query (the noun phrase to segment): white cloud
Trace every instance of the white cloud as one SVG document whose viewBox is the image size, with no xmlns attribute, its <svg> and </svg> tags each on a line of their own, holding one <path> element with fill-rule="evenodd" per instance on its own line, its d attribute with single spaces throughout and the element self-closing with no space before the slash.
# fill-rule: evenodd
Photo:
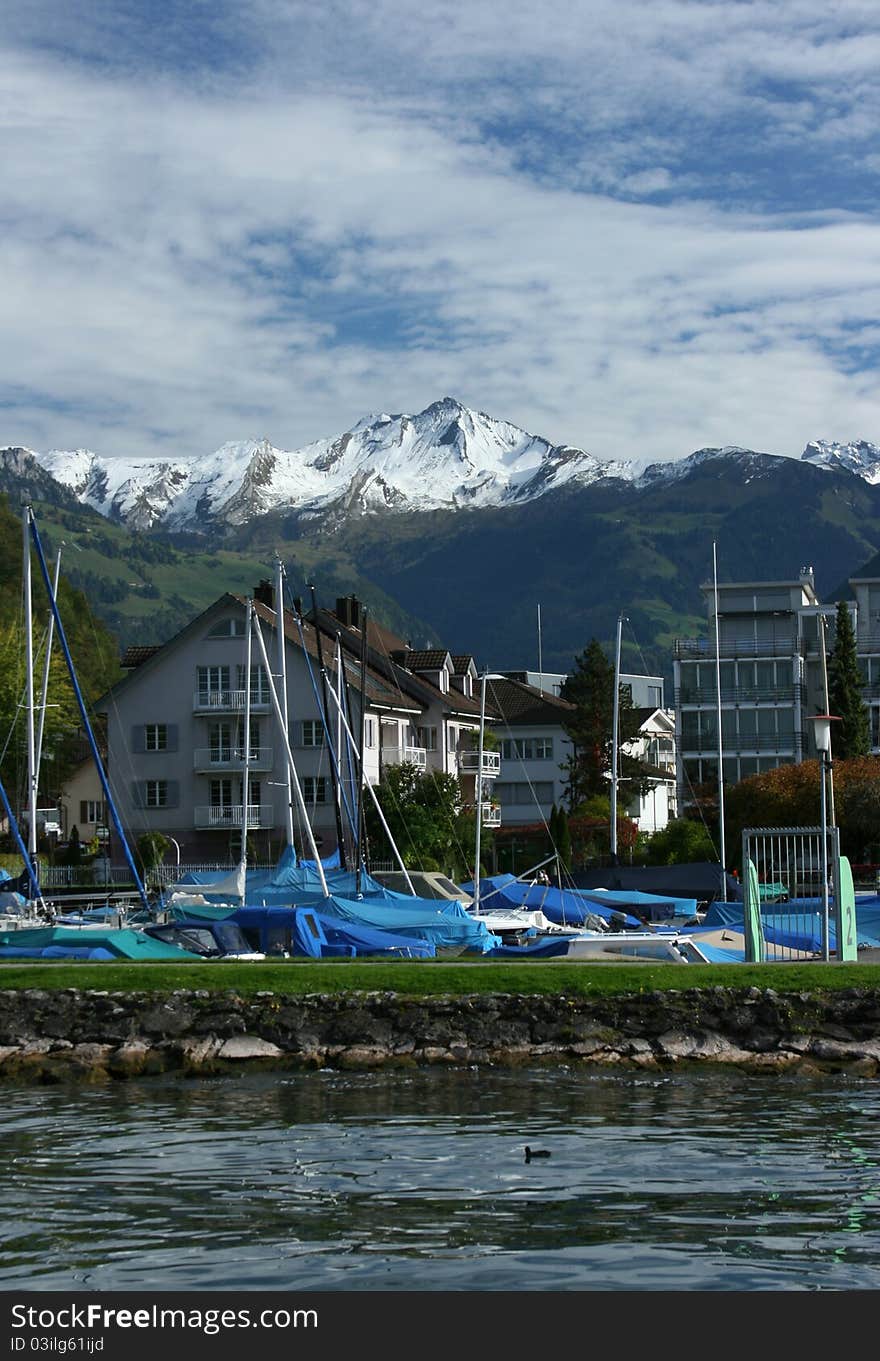
<svg viewBox="0 0 880 1361">
<path fill-rule="evenodd" d="M 97 69 L 84 61 L 89 29 L 80 29 L 72 56 L 19 50 L 4 61 L 0 105 L 5 172 L 1 248 L 6 323 L 0 341 L 7 416 L 0 442 L 130 453 L 197 453 L 254 433 L 290 447 L 339 432 L 371 410 L 415 410 L 446 393 L 560 442 L 578 444 L 603 457 L 677 457 L 705 444 L 741 444 L 796 456 L 811 437 L 880 439 L 880 406 L 872 376 L 854 367 L 851 348 L 861 337 L 870 359 L 880 296 L 880 230 L 869 216 L 845 212 L 808 193 L 802 212 L 740 211 L 709 201 L 694 165 L 684 174 L 664 153 L 688 142 L 687 111 L 698 125 L 711 98 L 713 118 L 746 108 L 780 139 L 846 139 L 849 157 L 867 136 L 877 93 L 869 74 L 876 55 L 873 9 L 842 3 L 830 19 L 819 4 L 595 3 L 591 5 L 437 5 L 425 17 L 408 4 L 277 5 L 255 6 L 256 32 L 273 45 L 250 77 L 190 81 L 158 61 L 136 74 L 117 28 L 118 58 Z M 567 145 L 542 175 L 546 130 L 533 122 L 538 105 L 542 119 L 561 109 Z M 523 129 L 487 137 L 480 119 L 519 112 Z M 760 81 L 806 82 L 797 99 L 776 100 Z M 637 117 L 651 125 L 623 135 L 619 121 Z M 666 197 L 666 202 L 617 201 L 613 195 Z"/>
</svg>

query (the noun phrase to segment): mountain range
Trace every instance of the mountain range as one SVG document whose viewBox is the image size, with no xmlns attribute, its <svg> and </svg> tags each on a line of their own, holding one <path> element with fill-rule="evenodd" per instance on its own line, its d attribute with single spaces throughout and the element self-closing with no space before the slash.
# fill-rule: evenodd
<svg viewBox="0 0 880 1361">
<path fill-rule="evenodd" d="M 99 455 L 86 449 L 39 452 L 16 447 L 0 450 L 0 461 L 16 461 L 20 470 L 28 458 L 76 498 L 104 516 L 140 531 L 208 533 L 218 525 L 241 526 L 267 513 L 284 510 L 300 513 L 304 521 L 338 522 L 351 516 L 382 512 L 413 513 L 523 505 L 564 489 L 586 488 L 610 479 L 645 491 L 686 477 L 702 462 L 722 459 L 760 476 L 758 459 L 773 457 L 737 447 L 701 449 L 675 462 L 604 461 L 581 449 L 553 443 L 446 397 L 417 414 L 368 416 L 341 435 L 294 450 L 278 449 L 267 439 L 230 442 L 210 454 L 189 459 L 163 460 Z M 814 467 L 849 471 L 872 484 L 880 483 L 880 447 L 863 441 L 843 445 L 816 439 L 807 445 L 801 459 Z"/>
<path fill-rule="evenodd" d="M 720 580 L 796 579 L 802 567 L 812 565 L 820 598 L 835 600 L 853 575 L 870 574 L 880 550 L 880 447 L 867 442 L 810 441 L 799 459 L 732 446 L 702 449 L 667 463 L 610 462 L 537 436 L 445 398 L 415 415 L 367 417 L 339 437 L 287 452 L 262 439 L 229 444 L 201 459 L 162 460 L 99 456 L 87 450 L 34 452 L 15 445 L 0 450 L 0 485 L 15 506 L 24 495 L 36 503 L 50 543 L 71 542 L 64 569 L 124 644 L 166 639 L 223 590 L 247 591 L 282 558 L 293 595 L 315 583 L 322 604 L 351 592 L 413 645 L 442 644 L 495 668 L 536 668 L 541 645 L 543 669 L 564 672 L 593 636 L 610 647 L 619 614 L 625 614 L 624 668 L 670 674 L 673 638 L 707 631 L 703 586 L 711 576 L 715 543 Z M 538 605 L 544 628 L 540 643 L 535 629 Z"/>
</svg>

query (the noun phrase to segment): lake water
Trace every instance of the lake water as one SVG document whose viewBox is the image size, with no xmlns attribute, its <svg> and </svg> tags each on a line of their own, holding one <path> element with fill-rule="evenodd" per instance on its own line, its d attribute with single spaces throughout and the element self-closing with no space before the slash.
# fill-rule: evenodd
<svg viewBox="0 0 880 1361">
<path fill-rule="evenodd" d="M 719 1071 L 664 1075 L 541 1068 L 521 1071 L 479 1070 L 144 1079 L 102 1087 L 7 1087 L 3 1094 L 2 1137 L 4 1175 L 0 1288 L 37 1291 L 580 1290 L 866 1290 L 880 1287 L 880 1083 L 857 1078 L 755 1077 Z M 551 1149 L 551 1158 L 526 1163 L 524 1144 Z"/>
</svg>

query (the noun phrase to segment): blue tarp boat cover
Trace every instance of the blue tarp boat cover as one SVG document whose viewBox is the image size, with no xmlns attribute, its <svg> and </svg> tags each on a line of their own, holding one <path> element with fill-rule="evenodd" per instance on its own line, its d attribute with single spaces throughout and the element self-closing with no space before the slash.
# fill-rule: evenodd
<svg viewBox="0 0 880 1361">
<path fill-rule="evenodd" d="M 294 954 L 314 958 L 346 956 L 350 957 L 383 955 L 396 958 L 432 958 L 436 956 L 435 942 L 387 930 L 379 930 L 309 907 L 272 906 L 246 906 L 235 909 L 228 919 L 236 923 L 250 936 L 258 935 L 260 948 L 271 954 L 275 945 L 288 944 Z"/>
<path fill-rule="evenodd" d="M 600 904 L 605 903 L 616 906 L 625 911 L 629 910 L 636 916 L 649 921 L 667 921 L 677 918 L 686 920 L 696 916 L 698 904 L 697 898 L 680 898 L 642 892 L 635 890 L 583 889 L 578 890 L 583 896 Z"/>
<path fill-rule="evenodd" d="M 638 928 L 643 924 L 640 919 L 628 914 L 618 905 L 604 904 L 593 895 L 588 897 L 577 890 L 561 890 L 550 885 L 527 884 L 510 875 L 499 875 L 480 879 L 479 909 L 488 911 L 494 908 L 523 908 L 534 911 L 539 910 L 554 924 L 582 927 L 590 916 L 599 916 L 608 922 L 618 918 L 622 926 Z M 462 889 L 473 895 L 473 884 L 464 884 Z"/>
<path fill-rule="evenodd" d="M 323 913 L 349 923 L 429 942 L 437 949 L 456 949 L 484 953 L 500 943 L 483 922 L 477 922 L 457 900 L 423 899 L 388 889 L 363 872 L 360 877 L 361 896 L 357 897 L 357 878 L 354 871 L 332 870 L 324 872 L 330 895 L 325 895 L 316 868 L 298 864 L 294 853 L 287 847 L 274 870 L 249 872 L 246 877 L 246 906 L 251 907 L 312 907 Z M 210 881 L 217 876 L 197 872 L 179 881 L 178 888 L 192 887 L 211 903 Z M 193 909 L 183 908 L 187 915 Z"/>
<path fill-rule="evenodd" d="M 110 959 L 184 961 L 199 961 L 201 957 L 177 946 L 156 940 L 138 931 L 128 928 L 104 931 L 98 928 L 52 927 L 18 929 L 0 933 L 0 958 L 59 958 L 103 960 Z"/>
</svg>

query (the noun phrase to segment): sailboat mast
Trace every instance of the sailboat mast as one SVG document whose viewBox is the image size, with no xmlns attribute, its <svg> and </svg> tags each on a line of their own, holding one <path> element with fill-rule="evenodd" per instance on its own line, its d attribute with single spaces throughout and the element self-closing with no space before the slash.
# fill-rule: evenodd
<svg viewBox="0 0 880 1361">
<path fill-rule="evenodd" d="M 618 760 L 619 734 L 619 705 L 621 646 L 623 615 L 618 615 L 617 627 L 614 676 L 613 711 L 611 790 L 610 847 L 613 864 L 617 864 L 617 844 Z"/>
<path fill-rule="evenodd" d="M 275 716 L 286 750 L 287 758 L 290 764 L 293 787 L 299 812 L 303 822 L 305 836 L 315 862 L 324 897 L 330 896 L 322 864 L 315 841 L 289 743 L 289 736 L 283 729 L 283 718 L 274 677 L 271 671 L 265 644 L 259 624 L 259 618 L 254 618 L 254 629 L 261 657 L 269 682 L 270 696 Z"/>
<path fill-rule="evenodd" d="M 54 616 L 49 610 L 48 629 L 39 708 L 35 741 L 35 767 L 37 774 L 37 788 L 39 783 L 39 772 L 41 764 L 44 730 L 54 630 Z M 52 591 L 52 599 L 57 599 L 58 587 L 60 575 L 61 549 L 59 548 L 56 554 L 54 581 Z"/>
<path fill-rule="evenodd" d="M 355 859 L 355 895 L 360 896 L 365 826 L 364 815 L 364 787 L 367 782 L 365 775 L 366 687 L 367 639 L 367 611 L 362 606 L 360 618 L 361 627 L 359 689 L 360 693 L 358 745 L 357 750 L 357 780 L 358 784 L 356 814 Z M 373 790 L 374 802 L 378 803 Z"/>
<path fill-rule="evenodd" d="M 34 710 L 34 679 L 32 591 L 30 544 L 30 506 L 25 505 L 23 515 L 23 564 L 24 620 L 26 656 L 26 721 L 28 800 L 28 849 L 34 864 L 36 863 L 37 840 L 37 781 L 35 751 Z"/>
<path fill-rule="evenodd" d="M 475 835 L 475 856 L 473 909 L 475 913 L 479 911 L 480 893 L 480 864 L 482 809 L 482 778 L 487 672 L 483 672 L 481 687 L 480 725 L 479 730 L 477 770 L 475 781 L 476 826 Z"/>
<path fill-rule="evenodd" d="M 539 689 L 543 691 L 543 672 L 542 649 L 541 614 L 541 606 L 537 603 L 537 633 L 538 655 Z"/>
<path fill-rule="evenodd" d="M 311 584 L 310 589 L 312 601 L 318 663 L 321 677 L 321 703 L 324 728 L 328 745 L 332 749 L 327 675 L 324 665 L 321 630 L 319 621 L 315 587 Z M 346 861 L 340 805 L 338 794 L 338 783 L 335 756 L 330 759 L 330 772 L 339 859 L 341 869 L 346 869 Z"/>
<path fill-rule="evenodd" d="M 283 564 L 279 556 L 275 562 L 275 601 L 278 656 L 278 668 L 281 690 L 281 709 L 285 732 L 288 732 L 289 717 L 286 666 L 286 652 L 284 619 Z M 285 751 L 284 761 L 286 796 L 286 829 L 287 845 L 292 848 L 294 843 L 293 809 L 290 764 Z"/>
<path fill-rule="evenodd" d="M 241 901 L 243 907 L 245 900 L 245 880 L 247 860 L 247 840 L 250 786 L 250 759 L 251 685 L 253 601 L 248 599 L 246 609 L 245 697 L 242 769 L 242 809 L 240 865 Z"/>
<path fill-rule="evenodd" d="M 722 901 L 727 901 L 727 887 L 723 770 L 722 721 L 720 654 L 720 631 L 718 593 L 716 544 L 713 540 L 713 579 L 715 622 L 716 664 L 716 693 L 717 707 L 716 711 L 718 752 L 718 796 L 720 855 L 722 875 Z"/>
</svg>

